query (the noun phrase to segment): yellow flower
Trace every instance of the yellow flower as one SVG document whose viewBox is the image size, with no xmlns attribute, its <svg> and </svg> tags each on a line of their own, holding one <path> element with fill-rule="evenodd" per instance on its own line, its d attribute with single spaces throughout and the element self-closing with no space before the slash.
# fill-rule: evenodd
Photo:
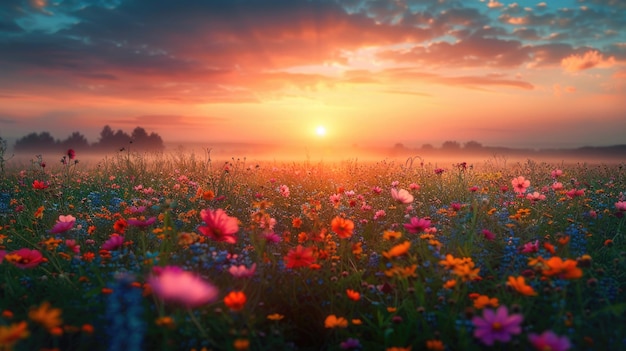
<svg viewBox="0 0 626 351">
<path fill-rule="evenodd" d="M 48 301 L 42 303 L 39 307 L 30 309 L 28 316 L 32 321 L 41 325 L 50 331 L 55 328 L 60 326 L 63 322 L 61 318 L 61 314 L 62 310 L 58 308 L 52 308 Z"/>
<path fill-rule="evenodd" d="M 327 328 L 334 328 L 338 327 L 341 328 L 345 328 L 348 326 L 348 322 L 345 318 L 341 317 L 337 317 L 334 315 L 330 315 L 328 316 L 327 316 L 324 323 L 326 329 Z"/>
</svg>

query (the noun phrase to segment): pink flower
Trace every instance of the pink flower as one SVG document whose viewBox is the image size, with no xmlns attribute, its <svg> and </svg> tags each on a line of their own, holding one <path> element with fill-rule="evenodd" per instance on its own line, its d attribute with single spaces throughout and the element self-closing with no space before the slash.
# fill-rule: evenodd
<svg viewBox="0 0 626 351">
<path fill-rule="evenodd" d="M 520 194 L 525 192 L 526 190 L 530 185 L 530 181 L 526 179 L 522 176 L 518 176 L 511 181 L 511 183 L 515 192 Z"/>
<path fill-rule="evenodd" d="M 404 228 L 408 230 L 411 233 L 419 233 L 430 227 L 431 223 L 431 220 L 423 218 L 415 217 L 410 218 L 410 223 L 407 223 L 403 224 Z"/>
<path fill-rule="evenodd" d="M 535 242 L 529 242 L 525 244 L 524 245 L 521 251 L 523 253 L 533 253 L 538 252 L 539 248 L 539 245 L 538 240 L 535 240 Z"/>
<path fill-rule="evenodd" d="M 560 337 L 551 331 L 545 331 L 540 335 L 532 333 L 528 336 L 530 343 L 534 346 L 536 350 L 541 351 L 547 350 L 554 351 L 566 351 L 570 349 L 571 345 L 569 340 L 566 335 Z"/>
<path fill-rule="evenodd" d="M 147 280 L 148 284 L 152 287 L 153 294 L 167 302 L 175 303 L 190 308 L 198 307 L 217 300 L 219 292 L 216 287 L 190 272 L 184 271 L 180 267 L 172 266 L 155 267 L 152 273 Z"/>
<path fill-rule="evenodd" d="M 376 211 L 373 219 L 376 220 L 387 217 L 386 216 L 386 212 L 383 210 L 380 210 Z"/>
<path fill-rule="evenodd" d="M 572 198 L 583 196 L 584 196 L 585 192 L 585 189 L 573 189 L 571 190 L 566 192 L 567 197 Z"/>
<path fill-rule="evenodd" d="M 555 179 L 563 175 L 563 171 L 559 169 L 554 169 L 556 170 L 551 171 L 551 177 Z"/>
<path fill-rule="evenodd" d="M 110 251 L 115 250 L 121 247 L 124 241 L 124 237 L 119 235 L 120 234 L 112 234 L 107 241 L 103 243 L 101 247 L 102 249 Z"/>
<path fill-rule="evenodd" d="M 273 231 L 269 230 L 271 231 L 265 231 L 262 235 L 263 238 L 269 243 L 277 243 L 281 241 L 281 237 Z"/>
<path fill-rule="evenodd" d="M 44 261 L 43 256 L 40 251 L 36 250 L 32 250 L 27 248 L 21 248 L 21 249 L 4 254 L 4 259 L 13 264 L 17 267 L 22 269 L 33 268 L 37 266 Z"/>
<path fill-rule="evenodd" d="M 256 263 L 255 263 L 249 268 L 248 268 L 244 265 L 235 266 L 235 265 L 231 266 L 228 271 L 233 277 L 238 278 L 249 278 L 253 276 L 256 270 Z"/>
<path fill-rule="evenodd" d="M 130 226 L 140 227 L 138 228 L 144 229 L 151 225 L 155 223 L 157 218 L 155 217 L 150 217 L 149 219 L 145 220 L 144 219 L 130 218 L 127 220 L 127 224 Z"/>
<path fill-rule="evenodd" d="M 563 189 L 563 184 L 559 182 L 555 182 L 552 186 L 552 189 L 555 191 L 559 191 Z"/>
<path fill-rule="evenodd" d="M 622 212 L 626 212 L 626 201 L 619 201 L 615 203 L 615 207 L 618 211 Z"/>
<path fill-rule="evenodd" d="M 415 183 L 411 183 L 409 186 L 410 189 L 412 190 L 416 190 L 416 191 L 421 189 L 421 186 Z"/>
<path fill-rule="evenodd" d="M 77 254 L 81 253 L 80 252 L 80 245 L 77 245 L 75 240 L 71 240 L 69 239 L 65 241 L 65 245 L 73 252 Z"/>
<path fill-rule="evenodd" d="M 372 186 L 371 192 L 372 190 L 372 193 L 376 194 L 380 194 L 382 192 L 382 188 L 381 188 L 377 186 L 373 187 Z"/>
<path fill-rule="evenodd" d="M 404 204 L 408 204 L 412 202 L 413 202 L 414 198 L 407 190 L 403 189 L 398 190 L 392 187 L 391 191 L 391 195 L 394 200 L 400 203 Z"/>
<path fill-rule="evenodd" d="M 512 335 L 521 333 L 521 324 L 523 321 L 523 316 L 520 314 L 513 314 L 509 315 L 507 307 L 502 304 L 496 311 L 489 309 L 485 309 L 482 317 L 476 316 L 472 318 L 472 322 L 475 326 L 474 337 L 478 338 L 483 344 L 490 346 L 494 344 L 494 341 L 509 342 L 511 339 Z"/>
<path fill-rule="evenodd" d="M 198 230 L 205 236 L 209 237 L 218 242 L 225 242 L 231 244 L 235 244 L 237 240 L 235 235 L 239 230 L 237 218 L 228 216 L 224 210 L 218 209 L 214 211 L 209 209 L 205 209 L 201 211 L 200 215 L 202 219 L 207 225 L 198 227 Z"/>
<path fill-rule="evenodd" d="M 76 218 L 71 215 L 60 215 L 58 220 L 57 222 L 50 231 L 50 233 L 57 234 L 65 232 L 69 230 L 74 226 Z"/>
<path fill-rule="evenodd" d="M 290 190 L 288 186 L 286 185 L 282 185 L 279 187 L 279 191 L 281 195 L 282 196 L 288 198 L 290 195 Z"/>
<path fill-rule="evenodd" d="M 492 232 L 486 229 L 484 229 L 483 228 L 482 233 L 486 240 L 493 241 L 495 238 L 495 234 Z"/>
<path fill-rule="evenodd" d="M 527 194 L 526 198 L 531 201 L 533 202 L 542 201 L 546 199 L 546 196 L 535 191 L 531 194 Z"/>
</svg>

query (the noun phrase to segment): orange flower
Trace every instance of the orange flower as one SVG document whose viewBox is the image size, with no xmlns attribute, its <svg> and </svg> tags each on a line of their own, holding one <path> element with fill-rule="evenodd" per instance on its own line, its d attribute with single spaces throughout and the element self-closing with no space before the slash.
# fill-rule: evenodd
<svg viewBox="0 0 626 351">
<path fill-rule="evenodd" d="M 446 289 L 451 289 L 455 287 L 456 285 L 456 281 L 455 279 L 451 279 L 447 281 L 446 281 L 443 286 Z"/>
<path fill-rule="evenodd" d="M 0 345 L 4 348 L 2 349 L 11 350 L 13 345 L 21 339 L 25 339 L 29 336 L 28 325 L 26 321 L 21 321 L 23 322 L 13 324 L 9 326 L 0 325 Z"/>
<path fill-rule="evenodd" d="M 267 319 L 273 321 L 279 321 L 283 319 L 284 317 L 285 316 L 277 313 L 274 313 L 266 316 Z"/>
<path fill-rule="evenodd" d="M 536 296 L 537 292 L 530 286 L 526 284 L 525 279 L 523 276 L 516 277 L 510 276 L 509 275 L 507 285 L 510 286 L 520 293 L 527 296 Z"/>
<path fill-rule="evenodd" d="M 34 214 L 34 217 L 39 219 L 43 218 L 44 206 L 40 206 L 36 211 Z"/>
<path fill-rule="evenodd" d="M 486 295 L 480 295 L 473 301 L 474 308 L 478 309 L 482 309 L 486 307 L 498 307 L 499 303 L 498 299 L 496 298 L 490 298 Z"/>
<path fill-rule="evenodd" d="M 246 296 L 244 292 L 240 291 L 232 291 L 224 298 L 224 302 L 227 307 L 232 311 L 238 311 L 242 310 L 246 302 Z"/>
<path fill-rule="evenodd" d="M 426 342 L 426 346 L 427 350 L 434 351 L 443 351 L 445 350 L 445 346 L 441 340 L 427 340 Z"/>
<path fill-rule="evenodd" d="M 295 228 L 300 228 L 303 222 L 301 218 L 297 217 L 292 220 L 292 227 Z"/>
<path fill-rule="evenodd" d="M 397 231 L 392 231 L 386 230 L 388 231 L 384 231 L 383 235 L 383 239 L 386 240 L 394 240 L 402 237 L 402 233 Z"/>
<path fill-rule="evenodd" d="M 554 245 L 551 244 L 546 242 L 546 243 L 543 244 L 544 248 L 552 255 L 555 255 L 556 251 L 555 250 Z"/>
<path fill-rule="evenodd" d="M 28 317 L 34 322 L 40 324 L 45 327 L 49 331 L 60 326 L 63 322 L 61 318 L 61 309 L 57 308 L 51 308 L 50 302 L 43 302 L 39 307 L 33 308 L 29 311 Z"/>
<path fill-rule="evenodd" d="M 327 328 L 334 328 L 338 327 L 341 328 L 345 328 L 348 326 L 348 322 L 345 318 L 341 317 L 337 317 L 334 315 L 330 315 L 328 316 L 327 316 L 324 323 L 326 329 Z"/>
<path fill-rule="evenodd" d="M 350 300 L 355 301 L 359 301 L 361 297 L 359 292 L 355 291 L 351 289 L 347 289 L 346 292 L 347 295 Z"/>
<path fill-rule="evenodd" d="M 407 346 L 409 347 L 392 347 L 386 348 L 386 351 L 411 351 L 411 346 Z"/>
<path fill-rule="evenodd" d="M 407 254 L 409 249 L 411 245 L 411 241 L 404 241 L 403 243 L 396 245 L 393 247 L 388 251 L 383 251 L 382 255 L 386 258 L 389 259 Z"/>
<path fill-rule="evenodd" d="M 234 340 L 233 345 L 234 349 L 238 351 L 241 351 L 248 350 L 250 346 L 250 340 L 241 338 L 239 339 Z"/>
<path fill-rule="evenodd" d="M 125 219 L 121 218 L 115 222 L 113 227 L 115 232 L 119 234 L 124 234 L 125 230 L 128 225 Z"/>
<path fill-rule="evenodd" d="M 566 259 L 564 262 L 560 257 L 555 256 L 547 260 L 546 263 L 548 267 L 543 271 L 543 276 L 557 276 L 564 279 L 577 279 L 582 277 L 583 273 L 581 269 L 577 267 L 577 260 Z"/>
<path fill-rule="evenodd" d="M 346 239 L 351 237 L 353 233 L 354 227 L 354 222 L 348 219 L 337 216 L 331 221 L 331 227 L 333 232 L 337 234 L 339 238 Z"/>
</svg>

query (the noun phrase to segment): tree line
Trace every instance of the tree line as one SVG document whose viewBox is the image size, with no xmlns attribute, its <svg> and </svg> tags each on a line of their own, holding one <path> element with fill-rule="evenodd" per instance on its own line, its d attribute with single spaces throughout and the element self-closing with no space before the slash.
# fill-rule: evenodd
<svg viewBox="0 0 626 351">
<path fill-rule="evenodd" d="M 69 137 L 64 140 L 55 139 L 49 132 L 31 133 L 15 141 L 13 150 L 18 153 L 25 152 L 59 151 L 64 152 L 69 149 L 80 150 L 80 152 L 105 152 L 118 151 L 124 149 L 130 149 L 134 151 L 162 152 L 165 148 L 164 143 L 161 137 L 157 134 L 153 132 L 149 134 L 143 127 L 136 127 L 130 135 L 120 129 L 115 131 L 107 124 L 100 133 L 99 140 L 94 143 L 89 143 L 85 136 L 78 132 L 73 132 Z"/>
</svg>

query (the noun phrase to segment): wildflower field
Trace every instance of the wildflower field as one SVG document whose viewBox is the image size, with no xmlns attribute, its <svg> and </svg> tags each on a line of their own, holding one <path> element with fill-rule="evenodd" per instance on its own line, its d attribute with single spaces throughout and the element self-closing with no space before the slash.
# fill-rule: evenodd
<svg viewBox="0 0 626 351">
<path fill-rule="evenodd" d="M 513 163 L 495 159 L 472 165 L 464 162 L 439 164 L 418 158 L 372 162 L 250 162 L 245 159 L 212 160 L 208 154 L 148 155 L 121 152 L 88 165 L 77 161 L 81 157 L 70 150 L 61 160 L 38 157 L 22 165 L 8 165 L 0 180 L 0 350 L 388 350 L 626 350 L 626 218 L 626 170 L 621 164 L 553 164 L 531 161 Z"/>
</svg>

